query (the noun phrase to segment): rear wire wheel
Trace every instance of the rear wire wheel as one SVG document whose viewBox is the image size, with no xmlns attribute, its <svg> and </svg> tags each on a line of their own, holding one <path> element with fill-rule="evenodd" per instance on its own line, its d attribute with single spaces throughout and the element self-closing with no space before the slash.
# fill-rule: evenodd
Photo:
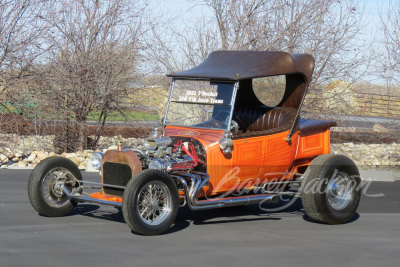
<svg viewBox="0 0 400 267">
<path fill-rule="evenodd" d="M 178 190 L 174 181 L 164 171 L 150 169 L 138 173 L 129 181 L 124 192 L 122 207 L 123 215 L 126 222 L 133 232 L 143 235 L 156 235 L 161 234 L 168 230 L 174 221 L 176 217 L 179 206 L 179 197 Z"/>
</svg>

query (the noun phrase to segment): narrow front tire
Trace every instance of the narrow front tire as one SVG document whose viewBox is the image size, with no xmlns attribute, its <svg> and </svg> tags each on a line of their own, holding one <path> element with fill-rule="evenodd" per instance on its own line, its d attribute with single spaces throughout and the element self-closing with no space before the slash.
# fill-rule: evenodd
<svg viewBox="0 0 400 267">
<path fill-rule="evenodd" d="M 138 173 L 129 181 L 124 192 L 122 207 L 123 215 L 126 222 L 133 232 L 143 235 L 158 235 L 167 231 L 175 220 L 179 206 L 179 197 L 178 190 L 175 183 L 169 175 L 162 171 L 150 169 Z"/>
<path fill-rule="evenodd" d="M 77 204 L 77 202 L 69 198 L 62 189 L 63 185 L 71 192 L 74 190 L 80 192 L 79 183 L 82 179 L 81 173 L 77 166 L 70 160 L 63 157 L 56 156 L 47 158 L 40 162 L 31 173 L 28 184 L 28 194 L 30 202 L 34 209 L 40 214 L 49 217 L 58 217 L 68 215 Z"/>
</svg>

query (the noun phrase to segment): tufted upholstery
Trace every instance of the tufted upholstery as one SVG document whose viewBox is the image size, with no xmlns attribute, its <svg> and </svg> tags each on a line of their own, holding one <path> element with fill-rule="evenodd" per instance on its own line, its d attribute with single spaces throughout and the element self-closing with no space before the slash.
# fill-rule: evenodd
<svg viewBox="0 0 400 267">
<path fill-rule="evenodd" d="M 239 133 L 234 135 L 234 138 L 240 138 L 244 137 L 257 136 L 269 134 L 280 132 L 290 129 L 296 117 L 297 111 L 295 108 L 285 107 L 273 107 L 261 106 L 257 107 L 247 106 L 239 107 L 234 109 L 233 119 L 237 121 L 239 125 Z"/>
</svg>

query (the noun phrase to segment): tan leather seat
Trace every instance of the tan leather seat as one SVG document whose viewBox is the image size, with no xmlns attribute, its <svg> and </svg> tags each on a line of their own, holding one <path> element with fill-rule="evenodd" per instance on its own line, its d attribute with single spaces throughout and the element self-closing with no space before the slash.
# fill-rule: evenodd
<svg viewBox="0 0 400 267">
<path fill-rule="evenodd" d="M 244 107 L 239 107 L 234 110 L 233 119 L 238 122 L 239 126 L 239 132 L 232 137 L 236 138 L 249 137 L 254 136 L 258 136 L 280 132 L 288 130 L 292 125 L 296 117 L 297 111 L 295 108 L 285 107 L 269 107 L 265 106 L 253 107 L 246 106 Z"/>
</svg>

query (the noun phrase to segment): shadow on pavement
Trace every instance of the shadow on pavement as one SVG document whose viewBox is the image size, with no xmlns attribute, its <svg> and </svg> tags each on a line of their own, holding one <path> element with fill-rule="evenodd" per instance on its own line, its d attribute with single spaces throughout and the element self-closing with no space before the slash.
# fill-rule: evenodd
<svg viewBox="0 0 400 267">
<path fill-rule="evenodd" d="M 352 223 L 356 221 L 360 218 L 360 214 L 356 212 L 352 218 L 347 222 L 346 223 L 342 223 L 342 225 Z M 305 214 L 304 213 L 303 219 L 308 222 L 317 224 L 321 224 L 321 223 L 313 221 L 312 219 Z"/>
<path fill-rule="evenodd" d="M 120 208 L 112 207 L 108 207 L 102 206 L 95 204 L 85 204 L 79 203 L 68 216 L 73 216 L 80 215 L 89 217 L 94 218 L 103 219 L 116 222 L 125 223 L 122 213 L 122 211 Z"/>
<path fill-rule="evenodd" d="M 268 221 L 276 221 L 284 219 L 286 217 L 291 217 L 295 216 L 303 219 L 308 222 L 315 223 L 304 212 L 300 198 L 286 197 L 276 203 L 272 203 L 254 204 L 246 206 L 242 206 L 196 211 L 192 211 L 187 207 L 180 208 L 177 216 L 173 225 L 165 234 L 169 234 L 181 231 L 187 228 L 191 225 L 206 225 L 242 222 L 259 221 L 263 220 Z M 101 206 L 94 204 L 85 204 L 79 203 L 69 216 L 73 216 L 80 215 L 122 223 L 125 223 L 121 209 L 119 208 Z M 361 217 L 357 212 L 354 217 L 347 223 L 352 223 Z"/>
<path fill-rule="evenodd" d="M 227 223 L 242 222 L 265 220 L 266 221 L 274 221 L 281 220 L 285 217 L 292 216 L 304 216 L 304 213 L 300 199 L 286 198 L 287 201 L 281 201 L 275 204 L 271 203 L 265 203 L 261 205 L 255 204 L 250 205 L 206 210 L 198 211 L 190 211 L 188 207 L 181 208 L 175 221 L 175 225 L 165 234 L 167 234 L 183 230 L 190 226 L 190 222 L 194 225 L 223 224 Z M 288 201 L 291 201 L 291 205 L 285 207 Z"/>
</svg>

